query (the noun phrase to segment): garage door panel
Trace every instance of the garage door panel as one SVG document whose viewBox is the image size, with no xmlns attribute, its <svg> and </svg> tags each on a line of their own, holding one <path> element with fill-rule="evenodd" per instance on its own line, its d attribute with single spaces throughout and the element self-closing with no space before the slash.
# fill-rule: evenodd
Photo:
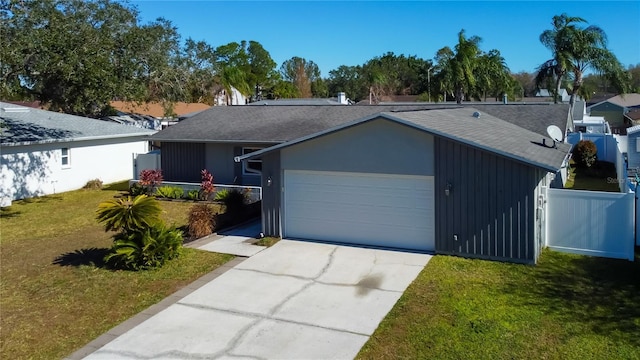
<svg viewBox="0 0 640 360">
<path fill-rule="evenodd" d="M 433 185 L 433 177 L 404 176 L 379 174 L 365 174 L 298 171 L 285 171 L 285 215 L 284 224 L 285 236 L 291 237 L 369 245 L 424 250 L 434 250 Z"/>
<path fill-rule="evenodd" d="M 335 198 L 328 198 L 325 193 L 310 191 L 304 200 L 298 201 L 292 200 L 289 204 L 294 206 L 297 204 L 304 206 L 310 205 L 325 206 L 331 206 L 338 207 L 345 206 L 349 207 L 354 206 L 365 208 L 369 206 L 374 206 L 382 208 L 385 207 L 396 209 L 400 211 L 404 209 L 409 212 L 413 212 L 427 209 L 428 205 L 423 202 L 414 200 L 414 197 L 408 198 L 396 197 L 390 196 L 386 198 L 383 196 L 379 198 L 377 194 L 358 195 L 351 193 L 343 194 L 337 193 Z M 425 196 L 420 199 L 428 199 Z"/>
<path fill-rule="evenodd" d="M 349 223 L 354 225 L 367 224 L 393 225 L 398 226 L 424 228 L 429 228 L 422 214 L 418 212 L 408 210 L 393 217 L 381 215 L 380 212 L 391 211 L 398 211 L 394 208 L 380 208 L 372 209 L 371 207 L 343 206 L 340 210 L 341 216 L 336 216 L 336 210 L 320 208 L 308 208 L 302 205 L 289 207 L 287 211 L 291 212 L 290 217 L 288 214 L 288 219 L 291 219 L 290 223 L 302 221 L 321 221 L 328 225 L 340 220 L 347 216 Z M 358 215 L 353 217 L 349 216 L 350 214 Z"/>
<path fill-rule="evenodd" d="M 371 203 L 362 204 L 355 202 L 339 203 L 330 201 L 331 199 L 326 198 L 321 201 L 292 201 L 287 204 L 287 211 L 289 211 L 291 216 L 301 216 L 316 217 L 322 214 L 326 214 L 327 219 L 332 219 L 338 217 L 335 212 L 340 212 L 340 214 L 348 214 L 355 213 L 364 215 L 353 219 L 353 221 L 363 220 L 372 217 L 377 220 L 384 219 L 391 219 L 394 221 L 410 218 L 411 223 L 416 219 L 424 219 L 424 214 L 428 209 L 425 207 L 415 207 L 405 204 L 401 206 L 394 206 L 391 204 L 379 204 Z M 388 213 L 393 211 L 393 215 Z"/>
</svg>

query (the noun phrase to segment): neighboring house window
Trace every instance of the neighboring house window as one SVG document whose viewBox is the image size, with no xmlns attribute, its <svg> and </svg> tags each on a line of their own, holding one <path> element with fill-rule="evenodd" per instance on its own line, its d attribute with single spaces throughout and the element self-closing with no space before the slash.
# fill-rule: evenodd
<svg viewBox="0 0 640 360">
<path fill-rule="evenodd" d="M 69 148 L 62 148 L 61 151 L 62 155 L 61 159 L 63 168 L 66 168 L 70 167 L 70 152 Z"/>
<path fill-rule="evenodd" d="M 243 174 L 249 175 L 261 174 L 262 170 L 262 159 L 251 159 L 243 162 Z M 246 155 L 253 152 L 261 150 L 263 148 L 245 147 L 242 150 L 242 155 Z"/>
</svg>

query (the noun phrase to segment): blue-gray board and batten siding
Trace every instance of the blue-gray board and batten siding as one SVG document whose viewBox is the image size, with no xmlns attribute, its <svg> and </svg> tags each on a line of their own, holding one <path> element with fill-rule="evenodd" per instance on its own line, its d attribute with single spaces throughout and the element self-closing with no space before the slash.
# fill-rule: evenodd
<svg viewBox="0 0 640 360">
<path fill-rule="evenodd" d="M 533 263 L 537 260 L 538 249 L 535 238 L 535 207 L 536 187 L 547 172 L 523 163 L 403 125 L 383 120 L 376 120 L 268 153 L 263 156 L 263 229 L 267 236 L 282 236 L 282 220 L 286 209 L 282 209 L 284 170 L 344 171 L 412 175 L 426 175 L 435 177 L 435 253 L 526 263 Z M 443 191 L 449 183 L 453 186 L 449 195 Z"/>
<path fill-rule="evenodd" d="M 161 142 L 161 163 L 164 180 L 178 182 L 201 182 L 201 170 L 206 169 L 212 173 L 216 183 L 235 185 L 256 186 L 260 185 L 260 174 L 243 174 L 242 164 L 233 162 L 234 157 L 242 155 L 242 147 L 254 147 L 263 148 L 272 144 L 253 144 L 201 143 L 177 142 Z"/>
<path fill-rule="evenodd" d="M 539 250 L 536 246 L 535 231 L 535 190 L 541 179 L 545 176 L 545 172 L 528 165 L 485 151 L 443 138 L 436 137 L 435 145 L 436 159 L 435 193 L 436 239 L 436 252 L 446 254 L 529 263 L 535 262 Z M 443 190 L 449 183 L 452 187 L 447 196 Z"/>
</svg>

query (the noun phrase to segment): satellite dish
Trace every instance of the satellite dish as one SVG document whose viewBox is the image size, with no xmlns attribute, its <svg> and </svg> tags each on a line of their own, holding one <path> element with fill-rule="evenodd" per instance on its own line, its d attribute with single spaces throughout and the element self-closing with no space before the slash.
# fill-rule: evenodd
<svg viewBox="0 0 640 360">
<path fill-rule="evenodd" d="M 554 125 L 551 125 L 547 127 L 547 132 L 550 138 L 556 142 L 562 142 L 563 140 L 563 135 L 562 130 L 558 127 Z"/>
</svg>

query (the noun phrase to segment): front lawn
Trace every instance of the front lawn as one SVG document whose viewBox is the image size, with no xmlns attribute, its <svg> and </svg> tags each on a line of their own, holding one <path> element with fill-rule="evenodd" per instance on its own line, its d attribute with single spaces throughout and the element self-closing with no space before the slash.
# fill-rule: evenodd
<svg viewBox="0 0 640 360">
<path fill-rule="evenodd" d="M 113 198 L 118 191 L 112 188 L 105 190 L 90 191 L 82 190 L 16 202 L 9 208 L 3 208 L 0 214 L 0 275 L 0 359 L 52 359 L 66 356 L 118 324 L 230 260 L 232 256 L 199 251 L 185 248 L 182 256 L 161 269 L 145 272 L 113 271 L 103 268 L 101 260 L 111 243 L 110 235 L 95 220 L 95 210 L 100 202 Z M 161 202 L 165 223 L 186 226 L 188 209 L 193 203 Z"/>
<path fill-rule="evenodd" d="M 545 251 L 536 267 L 445 256 L 435 256 L 401 298 L 360 352 L 358 358 L 365 359 L 397 358 L 416 359 L 640 359 L 640 255 L 635 262 L 581 256 Z"/>
</svg>

